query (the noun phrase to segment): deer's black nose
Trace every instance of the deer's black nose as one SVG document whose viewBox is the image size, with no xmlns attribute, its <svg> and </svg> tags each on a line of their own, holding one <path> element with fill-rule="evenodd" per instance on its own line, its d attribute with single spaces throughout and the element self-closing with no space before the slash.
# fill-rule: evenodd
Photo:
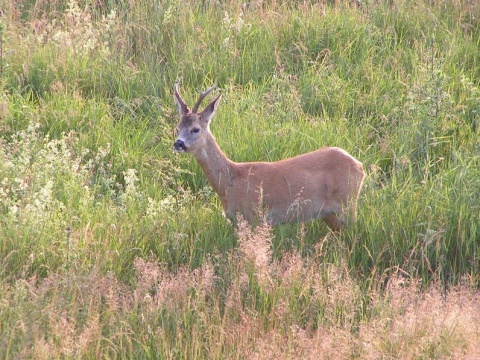
<svg viewBox="0 0 480 360">
<path fill-rule="evenodd" d="M 179 151 L 182 152 L 187 150 L 187 149 L 183 141 L 178 139 L 174 142 L 174 146 L 173 147 L 175 151 Z"/>
</svg>

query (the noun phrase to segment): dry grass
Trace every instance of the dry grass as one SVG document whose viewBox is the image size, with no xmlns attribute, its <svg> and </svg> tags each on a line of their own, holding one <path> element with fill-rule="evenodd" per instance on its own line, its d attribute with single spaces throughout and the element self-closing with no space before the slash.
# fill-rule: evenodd
<svg viewBox="0 0 480 360">
<path fill-rule="evenodd" d="M 272 231 L 266 224 L 253 230 L 243 223 L 239 223 L 238 232 L 240 246 L 227 255 L 222 271 L 231 280 L 227 283 L 217 275 L 212 261 L 208 261 L 200 268 L 193 270 L 183 267 L 173 272 L 154 260 L 135 259 L 136 284 L 124 286 L 111 274 L 102 275 L 95 270 L 86 276 L 53 274 L 42 280 L 35 278 L 18 282 L 11 288 L 1 290 L 4 295 L 0 312 L 15 314 L 18 325 L 16 333 L 8 335 L 23 339 L 20 355 L 24 358 L 34 357 L 38 359 L 111 355 L 138 341 L 143 343 L 149 339 L 164 342 L 153 346 L 166 355 L 175 346 L 186 346 L 185 338 L 204 348 L 197 356 L 219 358 L 224 354 L 247 359 L 378 359 L 382 358 L 401 359 L 477 359 L 480 355 L 480 293 L 465 286 L 450 289 L 445 295 L 435 282 L 423 290 L 418 280 L 408 278 L 400 273 L 391 276 L 383 289 L 363 291 L 344 265 L 320 264 L 315 257 L 303 258 L 294 251 L 279 260 L 272 260 L 269 253 Z M 168 318 L 176 321 L 167 326 Z M 192 350 L 183 349 L 183 355 Z"/>
</svg>

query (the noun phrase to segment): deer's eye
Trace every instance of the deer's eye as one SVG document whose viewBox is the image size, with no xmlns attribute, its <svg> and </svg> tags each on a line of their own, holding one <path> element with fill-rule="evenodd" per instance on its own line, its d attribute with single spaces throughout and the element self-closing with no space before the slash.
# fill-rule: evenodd
<svg viewBox="0 0 480 360">
<path fill-rule="evenodd" d="M 193 133 L 199 133 L 200 132 L 200 128 L 194 128 L 190 131 Z"/>
</svg>

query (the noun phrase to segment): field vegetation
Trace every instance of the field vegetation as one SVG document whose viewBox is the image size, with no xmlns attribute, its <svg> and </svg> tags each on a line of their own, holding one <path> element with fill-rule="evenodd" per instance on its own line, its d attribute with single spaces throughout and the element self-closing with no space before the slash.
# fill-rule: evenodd
<svg viewBox="0 0 480 360">
<path fill-rule="evenodd" d="M 480 355 L 480 7 L 476 0 L 306 1 L 260 0 L 256 1 L 90 0 L 0 0 L 0 359 L 479 359 Z M 329 145 L 342 147 L 364 163 L 367 176 L 359 201 L 358 221 L 341 233 L 331 233 L 322 222 L 251 228 L 240 219 L 235 228 L 221 214 L 221 205 L 192 157 L 172 152 L 177 117 L 172 92 L 175 80 L 180 78 L 183 97 L 192 104 L 200 91 L 216 82 L 224 96 L 211 128 L 221 148 L 235 161 L 278 160 Z"/>
</svg>

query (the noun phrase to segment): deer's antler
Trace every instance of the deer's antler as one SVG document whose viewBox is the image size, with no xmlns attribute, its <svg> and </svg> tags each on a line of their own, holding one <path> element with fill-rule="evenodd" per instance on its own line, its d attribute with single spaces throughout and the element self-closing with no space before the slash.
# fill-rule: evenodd
<svg viewBox="0 0 480 360">
<path fill-rule="evenodd" d="M 201 93 L 199 98 L 195 104 L 193 108 L 192 112 L 195 113 L 197 112 L 200 105 L 204 98 L 217 87 L 215 83 L 213 86 L 202 92 Z"/>
<path fill-rule="evenodd" d="M 180 81 L 178 78 L 175 82 L 174 89 L 174 95 L 176 98 L 181 107 L 181 111 L 185 114 L 189 113 L 190 111 L 189 107 L 188 106 L 181 96 L 179 92 L 179 85 Z"/>
</svg>

